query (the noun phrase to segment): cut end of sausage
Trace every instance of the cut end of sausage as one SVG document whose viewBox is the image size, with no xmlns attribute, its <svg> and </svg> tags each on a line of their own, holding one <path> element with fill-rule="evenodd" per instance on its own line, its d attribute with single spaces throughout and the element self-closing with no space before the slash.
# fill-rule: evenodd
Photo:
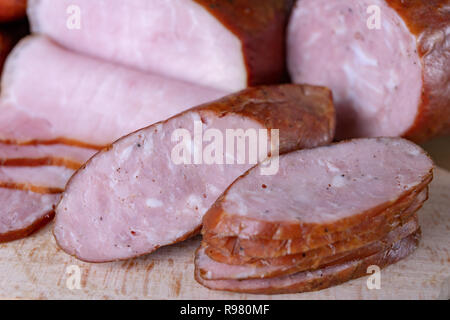
<svg viewBox="0 0 450 320">
<path fill-rule="evenodd" d="M 414 125 L 420 103 L 423 85 L 422 74 L 423 66 L 417 50 L 417 44 L 414 36 L 408 29 L 402 18 L 383 0 L 303 0 L 298 2 L 291 18 L 288 33 L 288 67 L 293 81 L 297 83 L 308 83 L 327 86 L 333 91 L 337 113 L 337 139 L 361 137 L 402 136 Z"/>
<path fill-rule="evenodd" d="M 385 250 L 397 242 L 413 233 L 419 229 L 419 225 L 417 215 L 413 214 L 405 224 L 393 228 L 387 233 L 383 235 L 379 235 L 371 241 L 366 237 L 361 237 L 360 243 L 348 242 L 344 241 L 331 244 L 312 250 L 306 250 L 302 254 L 294 255 L 288 255 L 274 259 L 255 259 L 255 262 L 236 265 L 230 264 L 226 262 L 219 262 L 209 256 L 208 251 L 210 247 L 203 247 L 198 250 L 195 262 L 196 268 L 200 269 L 200 275 L 206 280 L 238 280 L 272 278 L 292 274 L 304 271 L 311 271 L 322 268 L 328 265 L 333 265 L 358 259 L 361 259 Z M 204 243 L 203 246 L 208 245 Z"/>
<path fill-rule="evenodd" d="M 3 205 L 0 211 L 0 242 L 4 242 L 16 240 L 27 236 L 46 224 L 53 218 L 55 207 L 60 198 L 60 194 L 39 194 L 28 191 L 0 188 L 0 201 Z"/>
</svg>

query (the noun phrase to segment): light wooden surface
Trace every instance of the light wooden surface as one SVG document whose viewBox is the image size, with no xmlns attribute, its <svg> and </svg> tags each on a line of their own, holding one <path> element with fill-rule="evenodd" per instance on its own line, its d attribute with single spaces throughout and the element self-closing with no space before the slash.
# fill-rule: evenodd
<svg viewBox="0 0 450 320">
<path fill-rule="evenodd" d="M 444 282 L 450 287 L 450 172 L 437 168 L 431 187 L 430 198 L 419 214 L 423 231 L 423 239 L 419 249 L 408 258 L 381 271 L 381 290 L 368 290 L 365 277 L 339 286 L 318 292 L 292 295 L 262 296 L 235 294 L 208 290 L 197 284 L 193 278 L 193 252 L 200 242 L 198 238 L 173 246 L 164 248 L 153 254 L 146 257 L 125 262 L 104 264 L 99 265 L 83 263 L 67 255 L 57 248 L 50 231 L 50 226 L 27 239 L 0 245 L 0 298 L 27 299 L 312 299 L 397 299 L 435 299 L 444 294 L 448 296 L 448 288 L 444 289 Z M 81 289 L 70 290 L 67 285 L 67 279 L 74 279 L 65 271 L 72 265 L 79 267 L 81 272 Z"/>
</svg>

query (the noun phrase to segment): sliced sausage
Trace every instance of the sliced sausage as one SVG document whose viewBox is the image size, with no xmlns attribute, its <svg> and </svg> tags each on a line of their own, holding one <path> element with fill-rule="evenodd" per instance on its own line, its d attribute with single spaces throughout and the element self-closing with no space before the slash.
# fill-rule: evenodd
<svg viewBox="0 0 450 320">
<path fill-rule="evenodd" d="M 326 88 L 290 85 L 251 88 L 214 102 L 191 109 L 168 120 L 140 130 L 121 139 L 95 156 L 72 177 L 57 208 L 54 233 L 58 243 L 64 251 L 85 261 L 102 262 L 129 258 L 149 253 L 160 247 L 185 239 L 200 230 L 203 214 L 233 180 L 254 165 L 248 159 L 238 165 L 234 151 L 217 148 L 208 152 L 223 157 L 210 162 L 198 161 L 185 154 L 188 161 L 180 162 L 173 157 L 179 154 L 175 146 L 186 145 L 189 150 L 197 152 L 199 144 L 193 149 L 191 137 L 195 130 L 218 134 L 217 138 L 226 137 L 230 130 L 243 130 L 237 135 L 245 139 L 246 133 L 270 131 L 257 144 L 277 144 L 271 138 L 275 128 L 279 130 L 279 153 L 306 147 L 313 147 L 329 143 L 333 139 L 334 127 L 334 112 L 330 91 Z M 262 147 L 258 151 L 259 159 L 263 159 L 269 154 Z M 211 142 L 199 142 L 207 150 Z M 175 134 L 181 129 L 185 137 L 181 138 Z"/>
<path fill-rule="evenodd" d="M 259 175 L 257 166 L 235 181 L 209 210 L 203 220 L 203 234 L 212 233 L 228 237 L 253 238 L 260 238 L 272 240 L 286 240 L 298 238 L 313 246 L 315 239 L 351 228 L 371 220 L 402 198 L 423 187 L 432 180 L 433 162 L 420 147 L 406 140 L 398 138 L 374 138 L 353 140 L 315 149 L 298 151 L 280 156 L 278 173 L 270 176 Z"/>
<path fill-rule="evenodd" d="M 423 141 L 439 134 L 450 133 L 450 4 L 448 0 L 409 0 L 299 0 L 292 14 L 288 30 L 288 66 L 293 81 L 299 83 L 308 83 L 330 87 L 335 97 L 338 121 L 337 126 L 337 138 L 377 136 L 403 136 L 416 141 Z"/>
<path fill-rule="evenodd" d="M 221 97 L 226 94 L 218 90 L 209 89 L 155 75 L 147 74 L 73 53 L 59 47 L 43 37 L 33 36 L 21 41 L 8 58 L 2 79 L 2 90 L 0 100 L 0 140 L 21 143 L 33 143 L 37 142 L 54 143 L 61 142 L 72 145 L 101 148 L 128 133 L 165 119 L 189 108 Z"/>
<path fill-rule="evenodd" d="M 206 280 L 202 277 L 198 268 L 195 271 L 195 279 L 202 285 L 210 289 L 237 292 L 257 294 L 279 294 L 296 293 L 320 290 L 340 284 L 350 280 L 365 276 L 367 275 L 367 268 L 372 265 L 376 265 L 382 268 L 397 262 L 411 254 L 418 247 L 421 235 L 420 230 L 416 232 L 396 243 L 386 250 L 377 253 L 371 256 L 336 265 L 332 265 L 313 271 L 307 271 L 285 276 L 266 279 L 228 280 Z"/>
<path fill-rule="evenodd" d="M 0 243 L 11 241 L 25 237 L 47 224 L 54 217 L 54 209 L 61 196 L 58 194 L 39 194 L 28 191 L 0 188 L 0 201 L 2 208 L 0 211 Z"/>
<path fill-rule="evenodd" d="M 304 256 L 298 257 L 294 257 L 286 256 L 282 264 L 264 263 L 263 260 L 258 267 L 255 264 L 233 265 L 218 262 L 207 255 L 207 247 L 200 249 L 197 254 L 196 266 L 199 270 L 201 277 L 207 280 L 219 280 L 234 279 L 238 280 L 270 278 L 319 269 L 326 265 L 348 262 L 354 260 L 359 260 L 385 250 L 390 246 L 411 234 L 419 228 L 418 219 L 415 213 L 412 218 L 402 226 L 397 227 L 386 235 L 374 241 L 368 242 L 364 245 L 347 251 L 342 251 L 339 245 L 334 248 L 325 247 L 327 253 L 319 255 L 312 252 L 306 252 Z"/>
<path fill-rule="evenodd" d="M 108 0 L 60 0 L 56 2 L 52 0 L 30 0 L 28 11 L 33 31 L 49 36 L 66 47 L 111 61 L 152 72 L 225 91 L 229 93 L 244 89 L 249 85 L 281 83 L 286 77 L 285 56 L 285 29 L 293 0 L 245 0 L 223 1 L 201 0 L 117 0 L 112 3 Z"/>
<path fill-rule="evenodd" d="M 371 219 L 366 221 L 360 225 L 338 232 L 331 234 L 327 233 L 326 235 L 319 238 L 312 235 L 307 242 L 300 238 L 294 238 L 287 240 L 270 240 L 255 238 L 249 239 L 245 239 L 234 237 L 220 237 L 219 235 L 208 237 L 203 239 L 211 249 L 215 249 L 221 252 L 219 256 L 216 251 L 211 250 L 207 252 L 210 257 L 217 261 L 226 263 L 237 264 L 253 263 L 256 261 L 258 264 L 265 265 L 275 262 L 277 259 L 271 259 L 285 256 L 302 258 L 305 253 L 311 257 L 311 252 L 320 253 L 326 253 L 330 250 L 336 251 L 341 250 L 348 250 L 362 245 L 371 241 L 375 241 L 403 223 L 422 207 L 423 203 L 428 199 L 428 188 L 426 185 L 425 189 L 414 192 L 397 202 L 382 213 Z"/>
</svg>

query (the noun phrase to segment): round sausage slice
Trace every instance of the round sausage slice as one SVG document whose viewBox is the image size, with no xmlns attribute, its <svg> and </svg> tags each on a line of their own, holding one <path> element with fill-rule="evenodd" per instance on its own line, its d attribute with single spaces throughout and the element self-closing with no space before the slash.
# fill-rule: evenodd
<svg viewBox="0 0 450 320">
<path fill-rule="evenodd" d="M 319 237 L 311 235 L 307 241 L 301 238 L 294 238 L 287 240 L 271 240 L 256 238 L 245 239 L 237 237 L 220 237 L 220 235 L 205 237 L 203 239 L 211 249 L 206 252 L 213 259 L 220 262 L 235 264 L 256 263 L 260 265 L 272 264 L 278 261 L 276 258 L 288 256 L 302 258 L 305 252 L 309 257 L 313 251 L 316 255 L 320 252 L 325 252 L 343 250 L 357 247 L 367 242 L 373 241 L 383 236 L 405 222 L 417 211 L 421 208 L 423 204 L 428 198 L 428 186 L 425 186 L 423 190 L 419 189 L 393 205 L 377 216 L 360 224 L 342 231 L 331 234 L 327 233 L 325 236 Z M 221 254 L 212 255 L 219 250 Z"/>
<path fill-rule="evenodd" d="M 149 253 L 160 247 L 183 240 L 199 231 L 203 215 L 231 182 L 268 155 L 268 148 L 259 148 L 269 143 L 276 146 L 275 134 L 279 131 L 279 153 L 306 147 L 313 147 L 329 143 L 334 137 L 334 112 L 330 91 L 324 88 L 289 84 L 280 86 L 251 88 L 217 101 L 194 108 L 165 121 L 140 130 L 121 139 L 95 156 L 72 177 L 57 208 L 54 233 L 58 243 L 66 252 L 86 261 L 102 262 L 129 258 Z M 259 145 L 252 164 L 250 149 L 235 154 L 239 142 L 252 141 L 249 146 Z M 274 150 L 270 150 L 274 161 L 278 159 Z M 245 161 L 239 162 L 240 155 L 245 155 Z M 230 143 L 235 144 L 229 149 L 224 147 Z"/>
<path fill-rule="evenodd" d="M 325 247 L 327 254 L 322 255 L 318 255 L 313 252 L 306 252 L 304 256 L 297 257 L 285 256 L 282 264 L 262 263 L 256 267 L 256 263 L 240 265 L 232 265 L 225 263 L 221 263 L 209 257 L 206 253 L 208 249 L 207 247 L 200 249 L 197 254 L 196 266 L 200 271 L 200 275 L 207 280 L 215 280 L 234 279 L 238 280 L 270 278 L 297 273 L 304 271 L 312 271 L 328 265 L 351 261 L 361 259 L 385 250 L 390 246 L 411 234 L 419 228 L 417 215 L 414 214 L 404 225 L 397 227 L 384 236 L 361 246 L 348 250 L 343 249 L 338 245 L 335 247 Z"/>
<path fill-rule="evenodd" d="M 413 143 L 400 138 L 369 138 L 358 139 L 318 148 L 293 152 L 280 156 L 278 174 L 267 176 L 259 175 L 257 166 L 235 181 L 209 210 L 203 220 L 204 228 L 202 233 L 213 233 L 217 235 L 245 238 L 260 238 L 272 240 L 286 240 L 297 238 L 313 245 L 316 239 L 357 226 L 365 221 L 369 222 L 400 199 L 414 192 L 430 182 L 432 178 L 433 162 L 421 148 Z"/>
</svg>

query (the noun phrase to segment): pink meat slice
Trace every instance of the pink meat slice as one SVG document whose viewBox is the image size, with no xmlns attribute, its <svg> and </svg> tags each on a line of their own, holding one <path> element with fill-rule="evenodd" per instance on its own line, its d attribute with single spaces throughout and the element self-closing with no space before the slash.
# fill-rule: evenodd
<svg viewBox="0 0 450 320">
<path fill-rule="evenodd" d="M 221 97 L 225 94 L 218 90 L 208 89 L 163 77 L 144 73 L 73 53 L 59 47 L 44 37 L 32 36 L 22 41 L 13 51 L 6 63 L 2 79 L 2 90 L 0 100 L 0 140 L 23 142 L 36 141 L 72 141 L 91 146 L 103 146 L 130 132 L 167 118 L 193 106 Z M 60 2 L 51 4 L 58 6 Z"/>
<path fill-rule="evenodd" d="M 106 60 L 119 62 L 172 77 L 221 89 L 230 92 L 246 88 L 247 78 L 240 41 L 203 7 L 194 1 L 188 0 L 167 1 L 163 0 L 127 0 L 103 1 L 79 0 L 41 1 L 29 1 L 29 11 L 33 32 L 47 34 L 69 48 L 99 56 Z M 66 11 L 71 4 L 77 6 L 82 14 L 83 27 L 79 30 L 71 30 L 66 27 L 68 17 Z"/>
<path fill-rule="evenodd" d="M 245 135 L 265 129 L 280 128 L 280 153 L 303 147 L 327 144 L 332 139 L 334 126 L 334 114 L 329 90 L 322 88 L 287 84 L 279 86 L 251 88 L 216 101 L 191 109 L 163 122 L 152 125 L 120 139 L 111 146 L 100 152 L 72 177 L 57 208 L 54 235 L 61 248 L 68 253 L 88 262 L 102 262 L 125 259 L 153 252 L 160 247 L 181 241 L 200 231 L 203 215 L 230 183 L 248 169 L 267 157 L 267 150 L 260 148 L 270 140 L 269 136 L 259 138 L 257 142 L 249 145 L 259 147 L 255 152 L 256 159 L 250 160 L 248 147 L 245 152 L 245 158 L 242 164 L 238 163 L 235 153 L 236 143 L 228 153 L 225 146 L 236 141 L 246 141 Z M 182 146 L 190 151 L 179 151 Z M 184 154 L 186 161 L 180 161 Z M 213 139 L 218 144 L 211 144 Z M 237 154 L 243 156 L 244 151 Z"/>
<path fill-rule="evenodd" d="M 309 83 L 331 87 L 336 102 L 337 116 L 337 138 L 389 136 L 402 136 L 412 127 L 418 114 L 423 85 L 422 74 L 423 66 L 418 52 L 416 39 L 408 29 L 404 21 L 385 0 L 300 0 L 292 14 L 288 32 L 288 67 L 293 81 L 297 83 Z M 380 9 L 380 29 L 368 29 L 368 23 L 374 12 L 368 13 L 369 8 Z"/>
<path fill-rule="evenodd" d="M 0 186 L 8 186 L 26 189 L 29 190 L 38 190 L 42 189 L 44 194 L 48 189 L 50 193 L 61 192 L 63 191 L 68 181 L 75 171 L 74 170 L 59 166 L 40 166 L 26 167 L 22 166 L 18 167 L 12 166 L 0 166 Z"/>
<path fill-rule="evenodd" d="M 80 166 L 92 157 L 97 151 L 97 150 L 59 144 L 51 145 L 21 145 L 0 143 L 0 165 L 11 165 L 23 163 L 31 163 L 40 159 L 49 159 L 48 161 L 55 159 L 61 159 L 61 162 L 67 161 L 67 166 L 73 169 L 79 169 L 72 166 Z"/>
<path fill-rule="evenodd" d="M 193 121 L 202 121 L 199 113 L 190 112 L 184 116 L 175 118 L 164 124 L 158 124 L 116 142 L 108 152 L 101 152 L 88 163 L 86 169 L 79 171 L 68 186 L 57 209 L 54 233 L 58 243 L 66 252 L 86 261 L 99 262 L 130 258 L 151 252 L 162 246 L 170 244 L 182 239 L 188 234 L 199 231 L 203 215 L 221 193 L 233 180 L 253 165 L 175 165 L 171 157 L 171 151 L 174 146 L 171 135 L 178 128 L 183 128 L 193 132 Z M 259 123 L 237 116 L 229 116 L 216 119 L 205 114 L 203 120 L 208 122 L 204 126 L 205 131 L 210 128 L 219 129 L 234 129 L 263 128 Z"/>
<path fill-rule="evenodd" d="M 279 170 L 276 175 L 265 176 L 259 175 L 257 166 L 244 176 L 236 180 L 205 216 L 203 223 L 205 232 L 212 232 L 226 236 L 238 236 L 244 238 L 260 237 L 262 232 L 271 231 L 270 239 L 308 238 L 308 230 L 313 230 L 330 232 L 355 225 L 373 212 L 387 204 L 392 203 L 425 182 L 431 180 L 433 163 L 426 153 L 417 145 L 407 140 L 399 138 L 368 138 L 352 140 L 323 147 L 293 152 L 279 156 Z"/>
<path fill-rule="evenodd" d="M 10 241 L 27 236 L 48 222 L 53 216 L 54 209 L 61 196 L 58 194 L 40 194 L 27 191 L 0 188 L 0 203 L 2 203 L 0 211 L 0 242 Z"/>
</svg>

